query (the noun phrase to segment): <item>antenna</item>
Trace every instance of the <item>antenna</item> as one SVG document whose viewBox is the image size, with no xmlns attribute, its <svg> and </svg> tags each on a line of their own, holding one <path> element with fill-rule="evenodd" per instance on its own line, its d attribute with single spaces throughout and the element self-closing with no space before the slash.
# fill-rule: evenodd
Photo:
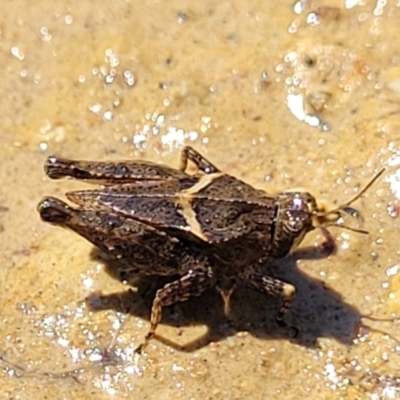
<svg viewBox="0 0 400 400">
<path fill-rule="evenodd" d="M 363 234 L 368 234 L 368 231 L 351 227 L 337 223 L 336 221 L 340 218 L 343 212 L 356 218 L 362 218 L 359 212 L 351 207 L 349 206 L 353 203 L 363 195 L 376 181 L 383 173 L 386 170 L 383 168 L 361 189 L 361 191 L 355 195 L 346 202 L 335 208 L 327 211 L 323 210 L 317 210 L 316 215 L 317 219 L 321 219 L 323 221 L 321 225 L 325 227 L 333 226 L 337 226 L 344 229 Z M 334 214 L 338 216 L 330 220 L 328 216 Z"/>
</svg>

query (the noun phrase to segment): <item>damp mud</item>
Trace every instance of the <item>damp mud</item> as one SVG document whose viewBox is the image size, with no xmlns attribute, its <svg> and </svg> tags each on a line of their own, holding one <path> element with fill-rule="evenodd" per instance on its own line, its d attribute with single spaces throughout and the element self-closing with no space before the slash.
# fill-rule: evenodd
<svg viewBox="0 0 400 400">
<path fill-rule="evenodd" d="M 0 60 L 2 67 L 0 110 L 0 266 L 1 291 L 0 334 L 0 398 L 29 399 L 35 398 L 236 399 L 389 399 L 400 398 L 400 250 L 399 246 L 400 174 L 400 55 L 398 47 L 399 5 L 393 1 L 233 1 L 229 2 L 149 1 L 86 2 L 38 1 L 28 7 L 23 0 L 4 0 L 0 6 Z M 334 254 L 323 257 L 312 249 L 323 239 L 318 229 L 308 234 L 297 252 L 264 268 L 266 272 L 296 286 L 297 298 L 284 319 L 299 330 L 296 338 L 274 321 L 283 300 L 241 286 L 232 294 L 230 316 L 225 316 L 220 295 L 211 289 L 198 298 L 166 308 L 156 336 L 141 355 L 133 352 L 148 330 L 152 297 L 163 280 L 138 279 L 125 286 L 109 273 L 113 262 L 76 234 L 41 222 L 36 208 L 43 195 L 63 198 L 65 192 L 87 186 L 81 182 L 48 180 L 42 166 L 50 154 L 75 159 L 98 160 L 144 159 L 178 168 L 182 146 L 190 144 L 224 171 L 270 193 L 302 188 L 332 204 L 340 204 L 353 196 L 384 166 L 384 175 L 353 205 L 364 219 L 354 222 L 369 235 L 331 227 L 337 248 Z"/>
</svg>

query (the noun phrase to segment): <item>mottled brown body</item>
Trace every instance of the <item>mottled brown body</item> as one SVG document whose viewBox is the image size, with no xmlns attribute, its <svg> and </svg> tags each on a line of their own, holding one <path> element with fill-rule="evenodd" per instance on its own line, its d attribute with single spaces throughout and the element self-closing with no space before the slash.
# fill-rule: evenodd
<svg viewBox="0 0 400 400">
<path fill-rule="evenodd" d="M 43 220 L 72 229 L 111 256 L 122 261 L 119 274 L 123 280 L 129 280 L 132 275 L 138 273 L 153 275 L 181 275 L 180 279 L 167 284 L 157 292 L 152 308 L 151 325 L 145 344 L 153 336 L 160 320 L 162 307 L 200 295 L 207 287 L 218 286 L 227 305 L 236 281 L 245 281 L 266 292 L 283 296 L 284 303 L 277 317 L 280 321 L 293 300 L 295 291 L 293 286 L 263 274 L 261 270 L 261 261 L 283 257 L 299 244 L 307 232 L 317 227 L 323 227 L 323 233 L 329 233 L 325 227 L 340 218 L 342 212 L 355 198 L 337 210 L 327 211 L 318 206 L 313 196 L 305 192 L 289 192 L 272 196 L 220 171 L 192 148 L 187 147 L 182 151 L 181 165 L 178 170 L 144 161 L 122 162 L 95 162 L 73 161 L 50 157 L 45 164 L 45 170 L 48 176 L 54 179 L 69 177 L 97 182 L 103 185 L 100 189 L 69 192 L 66 197 L 80 207 L 74 209 L 60 200 L 52 197 L 44 198 L 37 208 Z M 193 176 L 186 172 L 188 159 L 196 164 L 198 170 Z"/>
</svg>

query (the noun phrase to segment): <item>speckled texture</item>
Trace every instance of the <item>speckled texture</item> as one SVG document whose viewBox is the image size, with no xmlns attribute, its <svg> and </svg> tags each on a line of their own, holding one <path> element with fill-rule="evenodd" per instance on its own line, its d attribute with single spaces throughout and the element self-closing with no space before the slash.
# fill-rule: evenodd
<svg viewBox="0 0 400 400">
<path fill-rule="evenodd" d="M 400 338 L 396 316 L 400 315 L 400 254 L 398 240 L 400 137 L 400 57 L 398 47 L 400 8 L 395 2 L 319 1 L 311 2 L 238 0 L 226 2 L 150 1 L 79 2 L 3 0 L 0 5 L 0 57 L 2 68 L 0 107 L 0 201 L 1 251 L 0 398 L 74 398 L 197 399 L 302 399 L 385 399 L 400 398 Z M 383 166 L 387 167 L 384 176 L 357 204 L 365 220 L 368 236 L 332 228 L 338 244 L 337 253 L 329 258 L 316 257 L 314 251 L 302 252 L 268 267 L 276 276 L 296 285 L 298 296 L 286 319 L 301 330 L 295 341 L 273 321 L 282 301 L 241 287 L 233 294 L 230 320 L 224 317 L 219 294 L 211 290 L 198 299 L 166 309 L 158 335 L 141 357 L 132 352 L 147 330 L 154 282 L 138 282 L 139 290 L 117 296 L 111 295 L 128 289 L 107 274 L 108 261 L 98 255 L 88 243 L 72 233 L 41 223 L 35 207 L 43 195 L 61 196 L 65 191 L 82 187 L 74 182 L 56 182 L 45 179 L 42 164 L 48 155 L 100 160 L 140 158 L 177 166 L 180 148 L 186 143 L 197 148 L 221 168 L 255 186 L 273 192 L 300 186 L 333 203 L 349 198 Z M 317 231 L 308 235 L 303 245 L 315 245 L 321 238 Z M 100 294 L 109 300 L 106 308 Z M 186 345 L 184 352 L 175 344 Z"/>
</svg>

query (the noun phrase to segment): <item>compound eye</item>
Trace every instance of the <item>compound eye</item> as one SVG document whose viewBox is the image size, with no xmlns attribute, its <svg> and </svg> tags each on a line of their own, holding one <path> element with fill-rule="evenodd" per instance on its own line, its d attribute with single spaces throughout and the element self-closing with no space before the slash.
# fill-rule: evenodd
<svg viewBox="0 0 400 400">
<path fill-rule="evenodd" d="M 296 197 L 293 200 L 292 205 L 293 203 L 293 211 L 300 211 L 304 209 L 305 205 L 304 200 L 302 198 Z"/>
</svg>

